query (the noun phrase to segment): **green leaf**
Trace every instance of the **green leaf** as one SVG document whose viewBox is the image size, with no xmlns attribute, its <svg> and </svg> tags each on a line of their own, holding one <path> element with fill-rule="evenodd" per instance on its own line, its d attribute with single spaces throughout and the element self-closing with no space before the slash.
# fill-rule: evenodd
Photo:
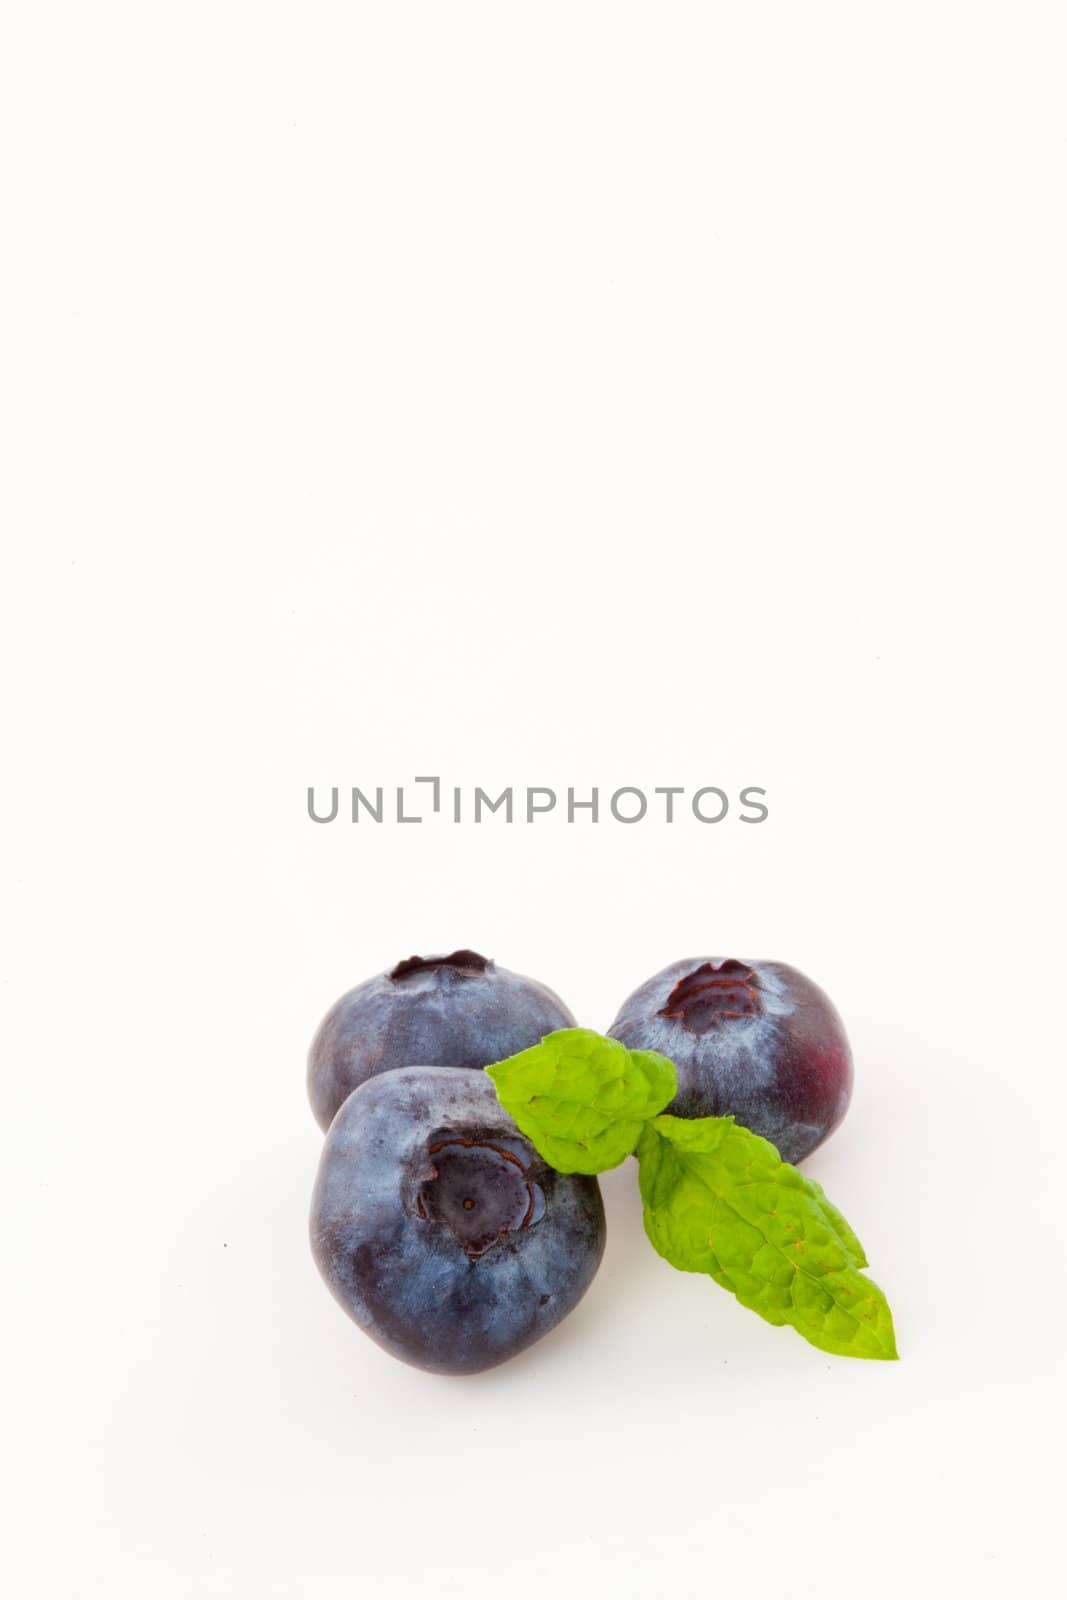
<svg viewBox="0 0 1067 1600">
<path fill-rule="evenodd" d="M 853 1266 L 857 1268 L 866 1268 L 868 1263 L 863 1247 L 855 1233 L 842 1214 L 829 1199 L 820 1185 L 810 1178 L 804 1180 L 814 1199 L 818 1202 L 827 1224 L 836 1235 L 849 1257 Z"/>
<path fill-rule="evenodd" d="M 857 1269 L 867 1263 L 856 1235 L 817 1185 L 781 1159 L 772 1144 L 725 1118 L 681 1119 L 663 1114 L 647 1124 L 637 1149 L 646 1230 L 656 1250 L 678 1269 L 705 1273 L 774 1325 L 790 1325 L 816 1347 L 834 1354 L 874 1359 L 897 1359 L 892 1319 L 884 1294 Z"/>
<path fill-rule="evenodd" d="M 546 1162 L 562 1173 L 595 1174 L 618 1165 L 634 1150 L 643 1127 L 674 1098 L 678 1086 L 672 1062 L 652 1051 L 630 1051 L 617 1041 L 584 1029 L 561 1029 L 546 1036 L 541 1043 L 486 1069 L 496 1088 L 498 1099 Z"/>
</svg>

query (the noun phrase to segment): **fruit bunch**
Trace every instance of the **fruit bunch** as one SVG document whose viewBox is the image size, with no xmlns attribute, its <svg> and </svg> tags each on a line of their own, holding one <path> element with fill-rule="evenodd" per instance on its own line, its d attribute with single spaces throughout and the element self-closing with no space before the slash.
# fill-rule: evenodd
<svg viewBox="0 0 1067 1600">
<path fill-rule="evenodd" d="M 712 958 L 676 962 L 633 991 L 606 1036 L 581 1028 L 554 992 L 467 949 L 446 956 L 412 957 L 343 995 L 323 1018 L 308 1055 L 308 1089 L 315 1116 L 327 1133 L 312 1201 L 311 1247 L 326 1283 L 351 1318 L 392 1355 L 433 1372 L 472 1373 L 493 1367 L 537 1341 L 573 1309 L 595 1276 L 605 1246 L 605 1219 L 596 1174 L 637 1156 L 646 1231 L 655 1248 L 681 1270 L 705 1272 L 771 1323 L 792 1326 L 818 1348 L 838 1354 L 892 1360 L 896 1353 L 889 1305 L 868 1277 L 860 1241 L 820 1188 L 795 1167 L 838 1126 L 849 1104 L 853 1063 L 843 1025 L 827 996 L 803 974 L 783 963 Z"/>
</svg>

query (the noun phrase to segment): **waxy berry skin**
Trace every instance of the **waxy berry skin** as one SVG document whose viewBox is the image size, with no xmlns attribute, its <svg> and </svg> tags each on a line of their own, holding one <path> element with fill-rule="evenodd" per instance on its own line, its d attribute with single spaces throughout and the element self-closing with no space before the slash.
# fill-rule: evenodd
<svg viewBox="0 0 1067 1600">
<path fill-rule="evenodd" d="M 411 1364 L 436 1373 L 468 1374 L 486 1370 L 514 1356 L 554 1328 L 579 1301 L 597 1272 L 605 1244 L 604 1211 L 596 1178 L 560 1174 L 545 1164 L 499 1104 L 492 1082 L 483 1071 L 413 1065 L 380 1074 L 356 1089 L 336 1115 L 325 1141 L 312 1203 L 310 1229 L 313 1254 L 327 1284 L 347 1314 L 388 1352 Z"/>
<path fill-rule="evenodd" d="M 795 1165 L 822 1143 L 842 1120 L 850 1101 L 853 1077 L 851 1050 L 840 1018 L 825 992 L 800 972 L 784 963 L 716 958 L 699 958 L 673 963 L 644 984 L 626 1000 L 608 1032 L 632 1049 L 656 1050 L 671 1059 L 677 1071 L 679 1090 L 668 1111 L 682 1117 L 733 1115 L 739 1123 L 773 1142 L 783 1159 Z"/>
<path fill-rule="evenodd" d="M 428 1061 L 440 1066 L 479 1069 L 531 1047 L 549 1032 L 576 1025 L 573 1016 L 557 995 L 543 985 L 502 968 L 471 950 L 459 950 L 448 956 L 410 957 L 389 971 L 358 985 L 339 999 L 325 1016 L 313 1041 L 308 1057 L 308 1092 L 315 1117 L 324 1130 L 350 1093 L 371 1077 L 391 1069 Z"/>
</svg>

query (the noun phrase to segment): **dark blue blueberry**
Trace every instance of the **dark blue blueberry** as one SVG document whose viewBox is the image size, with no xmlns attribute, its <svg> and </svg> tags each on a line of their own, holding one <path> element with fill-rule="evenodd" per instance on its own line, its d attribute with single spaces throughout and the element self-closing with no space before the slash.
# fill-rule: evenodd
<svg viewBox="0 0 1067 1600">
<path fill-rule="evenodd" d="M 371 1078 L 349 1097 L 333 1120 L 323 1150 L 312 1204 L 310 1228 L 313 1254 L 329 1288 L 352 1319 L 391 1354 L 436 1373 L 474 1373 L 494 1366 L 526 1348 L 558 1324 L 580 1299 L 596 1273 L 604 1248 L 606 1221 L 596 1179 L 558 1174 L 541 1160 L 499 1104 L 492 1082 L 482 1071 L 408 1065 Z"/>
<path fill-rule="evenodd" d="M 796 1164 L 818 1146 L 842 1120 L 850 1100 L 853 1074 L 851 1053 L 841 1020 L 826 994 L 800 972 L 784 963 L 716 958 L 697 958 L 672 964 L 640 987 L 625 1001 L 609 1033 L 632 1049 L 655 1049 L 675 1062 L 679 1091 L 668 1110 L 674 1115 L 691 1118 L 732 1114 L 738 1122 L 771 1141 L 785 1160 Z"/>
<path fill-rule="evenodd" d="M 541 984 L 501 968 L 473 951 L 459 950 L 448 956 L 411 957 L 384 974 L 358 985 L 339 999 L 323 1019 L 311 1047 L 308 1062 L 308 1089 L 314 1115 L 324 1130 L 349 1094 L 368 1079 L 384 1071 L 422 1061 L 444 1066 L 479 1069 L 526 1049 L 554 1030 L 574 1026 L 574 1017 L 556 995 Z"/>
</svg>

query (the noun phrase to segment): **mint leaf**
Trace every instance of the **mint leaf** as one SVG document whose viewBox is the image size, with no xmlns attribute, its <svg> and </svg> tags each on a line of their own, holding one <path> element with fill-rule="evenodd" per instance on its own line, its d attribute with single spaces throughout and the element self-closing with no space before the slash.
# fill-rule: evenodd
<svg viewBox="0 0 1067 1600">
<path fill-rule="evenodd" d="M 487 1068 L 501 1103 L 546 1161 L 560 1172 L 594 1174 L 615 1166 L 636 1150 L 646 1230 L 656 1250 L 680 1270 L 705 1272 L 774 1325 L 790 1325 L 815 1346 L 830 1353 L 872 1359 L 896 1359 L 892 1317 L 883 1293 L 860 1270 L 868 1265 L 859 1239 L 819 1185 L 782 1160 L 773 1145 L 725 1117 L 688 1120 L 661 1113 L 677 1092 L 674 1064 L 654 1052 L 630 1051 L 617 1041 L 583 1029 L 565 1029 L 548 1035 L 540 1044 Z"/>
<path fill-rule="evenodd" d="M 781 1159 L 772 1144 L 726 1118 L 682 1119 L 663 1114 L 647 1124 L 637 1149 L 646 1231 L 656 1250 L 680 1270 L 705 1272 L 773 1325 L 790 1325 L 816 1347 L 830 1353 L 872 1359 L 896 1359 L 891 1313 L 882 1291 L 857 1269 L 867 1263 L 857 1237 L 817 1185 Z"/>
<path fill-rule="evenodd" d="M 826 1222 L 830 1229 L 836 1236 L 849 1257 L 852 1265 L 857 1268 L 866 1268 L 868 1264 L 865 1252 L 857 1236 L 841 1213 L 828 1198 L 820 1185 L 810 1178 L 803 1179 L 823 1213 Z"/>
<path fill-rule="evenodd" d="M 496 1088 L 498 1099 L 546 1162 L 562 1173 L 595 1174 L 618 1165 L 634 1150 L 644 1125 L 674 1099 L 678 1087 L 673 1063 L 652 1051 L 630 1051 L 617 1041 L 585 1029 L 561 1029 L 546 1036 L 541 1043 L 486 1069 Z"/>
</svg>

